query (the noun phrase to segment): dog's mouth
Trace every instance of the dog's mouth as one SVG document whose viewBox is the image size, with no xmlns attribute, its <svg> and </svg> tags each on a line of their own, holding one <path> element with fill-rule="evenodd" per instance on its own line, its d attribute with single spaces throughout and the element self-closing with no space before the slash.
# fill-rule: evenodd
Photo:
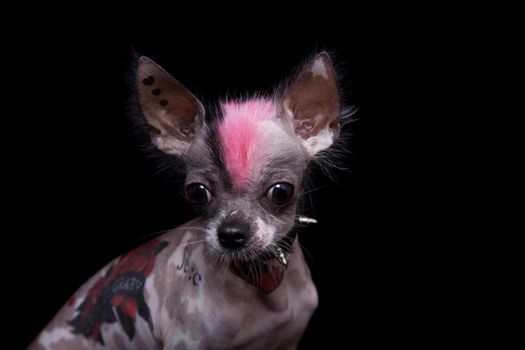
<svg viewBox="0 0 525 350">
<path fill-rule="evenodd" d="M 285 235 L 275 242 L 270 246 L 263 249 L 244 248 L 233 250 L 228 249 L 219 251 L 215 250 L 222 258 L 219 260 L 226 261 L 230 270 L 245 281 L 255 286 L 261 290 L 267 295 L 279 287 L 288 264 L 287 254 L 291 253 L 293 249 L 292 247 L 296 236 L 296 231 L 292 229 Z M 301 224 L 313 224 L 318 222 L 314 219 L 303 217 L 299 217 L 297 221 Z"/>
<path fill-rule="evenodd" d="M 286 267 L 275 258 L 270 259 L 265 261 L 261 260 L 251 260 L 253 261 L 233 258 L 230 264 L 230 270 L 245 281 L 255 286 L 261 290 L 266 294 L 269 294 L 278 288 L 283 278 Z"/>
<path fill-rule="evenodd" d="M 233 257 L 230 263 L 230 270 L 245 281 L 255 286 L 261 290 L 267 295 L 279 287 L 288 264 L 286 253 L 291 252 L 291 248 L 285 251 L 278 243 L 271 249 L 267 249 L 261 252 L 253 259 L 246 259 L 244 255 Z"/>
</svg>

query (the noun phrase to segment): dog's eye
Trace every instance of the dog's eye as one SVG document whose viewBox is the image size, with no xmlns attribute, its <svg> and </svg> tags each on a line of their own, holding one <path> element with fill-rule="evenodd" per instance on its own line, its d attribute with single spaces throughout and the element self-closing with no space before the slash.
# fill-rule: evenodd
<svg viewBox="0 0 525 350">
<path fill-rule="evenodd" d="M 294 188 L 291 184 L 282 182 L 284 183 L 276 183 L 268 190 L 267 194 L 267 198 L 276 204 L 281 205 L 288 203 L 291 199 L 293 195 Z"/>
<path fill-rule="evenodd" d="M 194 183 L 187 186 L 186 187 L 186 195 L 190 201 L 194 204 L 199 205 L 203 205 L 207 203 L 211 198 L 211 194 L 209 191 L 203 184 L 199 183 Z"/>
</svg>

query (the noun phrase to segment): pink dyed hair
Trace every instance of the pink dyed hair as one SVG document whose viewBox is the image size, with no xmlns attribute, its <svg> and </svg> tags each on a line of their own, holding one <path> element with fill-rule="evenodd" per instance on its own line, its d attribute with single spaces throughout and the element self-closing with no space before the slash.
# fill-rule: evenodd
<svg viewBox="0 0 525 350">
<path fill-rule="evenodd" d="M 260 158 L 264 150 L 267 146 L 267 141 L 260 132 L 259 127 L 262 122 L 273 118 L 276 114 L 276 104 L 273 100 L 262 98 L 254 98 L 243 102 L 235 101 L 228 101 L 221 104 L 223 115 L 223 119 L 218 127 L 220 141 L 223 147 L 223 154 L 227 170 L 232 178 L 235 187 L 242 188 L 249 182 L 254 164 L 260 163 Z"/>
</svg>

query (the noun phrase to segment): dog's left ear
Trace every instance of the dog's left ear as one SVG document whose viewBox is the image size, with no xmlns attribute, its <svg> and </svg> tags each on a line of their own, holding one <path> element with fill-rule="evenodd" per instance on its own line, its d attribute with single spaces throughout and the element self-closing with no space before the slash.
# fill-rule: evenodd
<svg viewBox="0 0 525 350">
<path fill-rule="evenodd" d="M 329 56 L 326 52 L 322 52 L 306 65 L 292 82 L 284 91 L 281 101 L 282 114 L 293 122 L 295 132 L 302 140 L 304 146 L 312 157 L 317 153 L 329 147 L 339 135 L 340 131 L 339 118 L 341 111 L 341 99 L 334 70 Z"/>
</svg>

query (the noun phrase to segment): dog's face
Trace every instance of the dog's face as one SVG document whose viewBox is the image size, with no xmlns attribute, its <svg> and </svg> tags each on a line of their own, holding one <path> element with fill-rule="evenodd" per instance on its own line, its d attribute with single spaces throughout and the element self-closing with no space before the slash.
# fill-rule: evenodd
<svg viewBox="0 0 525 350">
<path fill-rule="evenodd" d="M 294 226 L 297 204 L 300 194 L 303 174 L 310 160 L 319 152 L 329 147 L 339 134 L 340 97 L 334 72 L 328 54 L 322 53 L 317 56 L 288 84 L 272 97 L 259 97 L 238 101 L 222 101 L 218 115 L 205 121 L 205 112 L 201 103 L 177 81 L 147 57 L 140 58 L 137 73 L 137 84 L 142 112 L 151 129 L 152 142 L 163 152 L 182 158 L 186 166 L 185 193 L 190 203 L 202 210 L 202 215 L 207 219 L 206 240 L 213 256 L 225 258 L 226 262 L 236 259 L 249 260 L 275 251 L 276 245 Z"/>
<path fill-rule="evenodd" d="M 209 221 L 207 239 L 214 252 L 222 256 L 254 257 L 260 252 L 274 249 L 274 243 L 283 237 L 294 225 L 297 201 L 299 196 L 303 173 L 309 159 L 307 152 L 297 141 L 292 128 L 277 116 L 276 103 L 259 99 L 242 103 L 231 102 L 222 105 L 222 121 L 199 134 L 188 150 L 186 160 L 187 167 L 186 194 L 189 200 L 202 208 Z M 252 113 L 261 113 L 254 121 Z M 219 145 L 218 149 L 212 145 Z"/>
</svg>

